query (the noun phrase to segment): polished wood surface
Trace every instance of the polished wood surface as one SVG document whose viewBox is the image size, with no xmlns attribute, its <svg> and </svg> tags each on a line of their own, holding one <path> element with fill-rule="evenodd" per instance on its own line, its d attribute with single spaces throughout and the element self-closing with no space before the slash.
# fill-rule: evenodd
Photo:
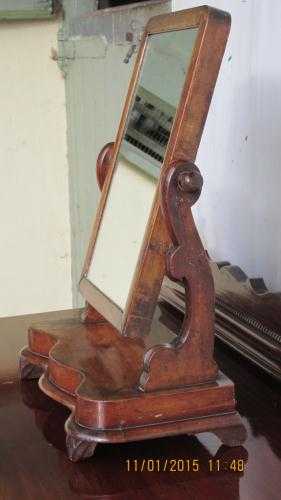
<svg viewBox="0 0 281 500">
<path fill-rule="evenodd" d="M 113 154 L 114 146 L 114 142 L 109 142 L 103 147 L 98 156 L 96 164 L 96 173 L 98 185 L 101 191 L 103 186 L 109 170 L 111 163 Z"/>
<path fill-rule="evenodd" d="M 39 378 L 39 387 L 44 393 L 71 410 L 71 414 L 65 425 L 68 457 L 74 461 L 87 458 L 93 454 L 98 443 L 119 443 L 180 434 L 189 434 L 211 431 L 226 445 L 237 446 L 245 441 L 245 430 L 235 409 L 234 385 L 222 372 L 217 375 L 217 368 L 211 356 L 211 360 L 216 370 L 216 379 L 203 379 L 194 383 L 194 378 L 199 376 L 205 361 L 203 341 L 201 347 L 202 353 L 196 353 L 196 343 L 190 342 L 195 375 L 190 371 L 189 364 L 185 370 L 185 359 L 180 356 L 178 364 L 176 345 L 185 341 L 186 334 L 181 319 L 171 316 L 159 304 L 156 309 L 150 336 L 133 338 L 124 336 L 88 305 L 81 319 L 76 311 L 62 312 L 62 319 L 57 312 L 54 322 L 45 318 L 28 329 L 28 347 L 21 350 L 20 373 L 22 379 Z M 147 353 L 156 354 L 156 360 L 164 359 L 163 366 L 157 368 L 160 387 L 151 387 L 144 391 L 146 382 L 142 377 L 145 369 L 144 360 Z M 171 365 L 165 352 L 166 348 L 171 359 Z M 209 344 L 207 338 L 205 347 L 208 352 Z M 185 383 L 185 376 L 189 377 L 190 383 Z M 196 332 L 190 337 L 200 338 Z M 158 354 L 160 344 L 163 351 Z M 189 348 L 185 354 L 188 359 Z M 153 378 L 156 373 L 152 371 Z"/>
<path fill-rule="evenodd" d="M 177 340 L 168 346 L 159 345 L 146 352 L 144 361 L 145 367 L 142 377 L 142 388 L 147 389 L 158 389 L 168 387 L 187 386 L 191 384 L 209 383 L 216 380 L 218 370 L 213 358 L 214 332 L 214 286 L 210 266 L 191 214 L 191 207 L 200 197 L 203 181 L 199 170 L 192 162 L 186 163 L 175 163 L 175 166 L 162 178 L 161 195 L 163 216 L 168 228 L 171 241 L 173 242 L 166 257 L 166 272 L 171 279 L 178 280 L 183 284 L 185 293 L 186 313 L 183 323 L 178 329 Z"/>
<path fill-rule="evenodd" d="M 248 460 L 244 473 L 223 470 L 209 472 L 209 460 L 218 453 L 225 457 L 220 463 L 227 463 L 230 459 L 225 450 L 218 450 L 219 441 L 211 432 L 195 436 L 181 436 L 131 443 L 100 446 L 93 457 L 77 464 L 70 463 L 65 454 L 65 442 L 64 423 L 69 414 L 68 410 L 47 397 L 38 389 L 37 381 L 17 381 L 17 350 L 24 345 L 27 325 L 41 321 L 58 320 L 58 312 L 46 314 L 4 319 L 0 319 L 0 349 L 1 363 L 0 392 L 0 500 L 51 499 L 101 498 L 123 500 L 140 500 L 150 498 L 165 500 L 207 499 L 279 500 L 281 487 L 281 438 L 280 427 L 281 405 L 280 386 L 221 343 L 216 339 L 215 357 L 220 369 L 236 383 L 238 408 L 248 432 L 248 437 L 243 448 L 232 449 L 230 457 L 246 459 L 245 449 L 248 454 Z M 137 460 L 139 467 L 146 459 L 160 460 L 160 464 L 173 459 L 198 460 L 201 469 L 197 472 L 153 472 L 127 471 L 127 460 Z M 59 312 L 66 317 L 70 312 Z"/>
</svg>

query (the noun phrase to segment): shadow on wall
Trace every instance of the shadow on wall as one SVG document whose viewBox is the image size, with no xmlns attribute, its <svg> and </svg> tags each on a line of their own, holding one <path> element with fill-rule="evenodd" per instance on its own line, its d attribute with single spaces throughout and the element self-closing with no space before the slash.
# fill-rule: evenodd
<svg viewBox="0 0 281 500">
<path fill-rule="evenodd" d="M 221 107 L 216 103 L 216 110 L 207 123 L 207 130 L 203 138 L 198 163 L 204 178 L 204 189 L 194 214 L 203 240 L 211 256 L 216 260 L 228 260 L 240 266 L 250 276 L 255 277 L 262 276 L 269 288 L 275 291 L 281 291 L 281 219 L 280 215 L 281 203 L 280 191 L 281 183 L 281 148 L 280 127 L 281 103 L 280 82 L 268 79 L 251 79 L 237 89 L 232 95 L 229 109 L 223 102 Z"/>
</svg>

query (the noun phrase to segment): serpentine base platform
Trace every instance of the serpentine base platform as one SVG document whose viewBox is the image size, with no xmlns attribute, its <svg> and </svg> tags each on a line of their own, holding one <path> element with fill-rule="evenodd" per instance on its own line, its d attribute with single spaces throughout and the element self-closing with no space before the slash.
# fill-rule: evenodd
<svg viewBox="0 0 281 500">
<path fill-rule="evenodd" d="M 34 326 L 29 329 L 29 346 L 22 350 L 20 360 L 20 378 L 40 378 L 39 386 L 43 392 L 71 410 L 71 415 L 65 424 L 67 449 L 69 458 L 74 461 L 91 456 L 94 452 L 97 443 L 108 443 L 134 441 L 179 434 L 192 434 L 209 431 L 214 432 L 225 445 L 234 446 L 242 444 L 246 438 L 245 430 L 235 409 L 234 389 L 233 383 L 220 372 L 216 382 L 195 385 L 163 390 L 144 392 L 138 389 L 138 383 L 143 367 L 143 353 L 148 348 L 149 340 L 125 338 L 108 323 L 104 321 L 89 324 L 82 322 L 76 311 L 62 321 Z"/>
</svg>

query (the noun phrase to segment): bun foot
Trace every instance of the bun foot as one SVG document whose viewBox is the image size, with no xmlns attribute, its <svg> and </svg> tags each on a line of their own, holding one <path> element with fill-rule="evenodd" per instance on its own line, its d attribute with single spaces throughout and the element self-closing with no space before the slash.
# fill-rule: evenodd
<svg viewBox="0 0 281 500">
<path fill-rule="evenodd" d="M 19 376 L 21 380 L 28 380 L 40 378 L 43 372 L 43 368 L 39 365 L 30 363 L 30 361 L 22 354 L 20 355 L 19 364 Z"/>
<path fill-rule="evenodd" d="M 66 448 L 68 457 L 72 462 L 76 462 L 90 457 L 94 454 L 97 443 L 91 438 L 89 434 L 89 430 L 83 430 L 83 428 L 74 422 L 74 421 L 71 415 L 65 424 L 66 438 Z"/>
<path fill-rule="evenodd" d="M 85 441 L 77 439 L 69 435 L 66 438 L 66 446 L 68 458 L 73 462 L 77 462 L 84 459 L 91 457 L 94 453 L 97 444 L 93 442 Z"/>
<path fill-rule="evenodd" d="M 241 423 L 240 425 L 232 426 L 213 430 L 213 433 L 221 440 L 222 444 L 229 447 L 233 447 L 240 446 L 245 442 L 247 435 L 247 433 L 245 428 Z"/>
</svg>

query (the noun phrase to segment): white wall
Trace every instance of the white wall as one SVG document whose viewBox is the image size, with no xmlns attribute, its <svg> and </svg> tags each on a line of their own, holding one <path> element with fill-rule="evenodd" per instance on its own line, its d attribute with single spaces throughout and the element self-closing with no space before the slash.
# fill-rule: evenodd
<svg viewBox="0 0 281 500">
<path fill-rule="evenodd" d="M 59 25 L 58 21 L 49 21 L 0 23 L 1 38 L 0 49 L 1 73 L 0 86 L 0 107 L 1 111 L 0 126 L 0 226 L 1 230 L 0 245 L 0 316 L 16 315 L 67 308 L 72 305 L 68 177 L 66 138 L 65 98 L 64 82 L 56 62 L 51 57 L 51 49 L 56 47 L 56 39 Z"/>
<path fill-rule="evenodd" d="M 240 266 L 251 276 L 263 276 L 268 286 L 275 290 L 281 290 L 281 199 L 280 195 L 281 183 L 281 69 L 280 58 L 281 36 L 280 22 L 281 16 L 281 2 L 277 0 L 207 0 L 209 5 L 229 11 L 232 16 L 232 28 L 203 136 L 197 159 L 197 163 L 203 173 L 205 185 L 196 213 L 201 234 L 212 256 L 219 261 L 227 259 Z M 201 1 L 174 0 L 174 10 L 201 5 Z"/>
</svg>

